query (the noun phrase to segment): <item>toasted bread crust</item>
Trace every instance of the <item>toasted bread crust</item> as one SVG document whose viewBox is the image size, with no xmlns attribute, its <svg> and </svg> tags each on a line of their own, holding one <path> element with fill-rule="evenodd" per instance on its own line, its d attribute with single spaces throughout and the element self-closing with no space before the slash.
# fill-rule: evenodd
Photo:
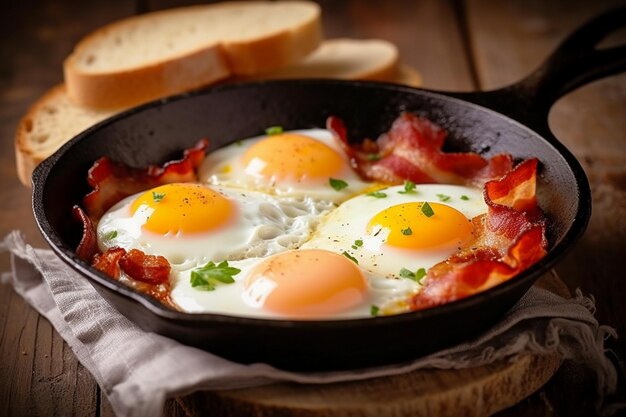
<svg viewBox="0 0 626 417">
<path fill-rule="evenodd" d="M 422 87 L 422 78 L 419 72 L 413 68 L 409 66 L 405 65 L 400 65 L 393 79 L 393 82 L 410 86 L 415 87 Z"/>
<path fill-rule="evenodd" d="M 65 121 L 71 117 L 67 110 L 68 106 L 73 106 L 68 99 L 65 84 L 60 84 L 53 87 L 43 94 L 29 109 L 19 122 L 15 133 L 14 144 L 17 174 L 20 181 L 27 186 L 31 187 L 31 176 L 35 167 L 76 134 L 96 123 L 115 113 L 114 111 L 95 111 L 84 109 L 85 115 L 69 128 L 67 136 L 54 135 L 56 126 L 51 124 L 47 130 L 41 129 L 41 122 L 47 118 L 54 118 Z M 83 111 L 81 107 L 77 107 L 77 111 Z"/>
<path fill-rule="evenodd" d="M 196 51 L 186 56 L 135 69 L 118 72 L 114 74 L 106 73 L 86 73 L 78 70 L 74 62 L 76 55 L 71 55 L 64 61 L 64 74 L 68 92 L 73 101 L 81 105 L 94 108 L 105 109 L 128 107 L 214 83 L 228 77 L 230 73 L 219 46 L 215 46 Z"/>
<path fill-rule="evenodd" d="M 233 8 L 239 11 L 248 4 L 258 7 L 264 3 L 248 2 L 220 3 L 167 10 L 129 18 L 105 26 L 85 37 L 76 47 L 74 51 L 64 62 L 64 75 L 70 97 L 80 105 L 103 109 L 135 105 L 157 98 L 182 92 L 212 84 L 234 74 L 252 74 L 294 63 L 316 48 L 321 41 L 320 7 L 312 2 L 299 1 L 288 3 L 297 7 L 306 8 L 308 17 L 277 28 L 268 27 L 266 34 L 252 38 L 244 36 L 239 39 L 208 40 L 194 49 L 176 53 L 163 52 L 162 58 L 111 70 L 90 70 L 85 68 L 84 60 L 102 39 L 109 39 L 115 31 L 124 32 L 135 22 L 157 18 L 162 19 L 175 19 L 182 13 Z"/>
<path fill-rule="evenodd" d="M 253 75 L 237 77 L 242 80 L 281 79 L 290 78 L 334 78 L 360 80 L 395 81 L 398 71 L 399 55 L 396 46 L 389 42 L 378 39 L 355 39 L 338 38 L 323 41 L 318 49 L 296 64 L 280 68 L 273 71 L 264 72 Z"/>
</svg>

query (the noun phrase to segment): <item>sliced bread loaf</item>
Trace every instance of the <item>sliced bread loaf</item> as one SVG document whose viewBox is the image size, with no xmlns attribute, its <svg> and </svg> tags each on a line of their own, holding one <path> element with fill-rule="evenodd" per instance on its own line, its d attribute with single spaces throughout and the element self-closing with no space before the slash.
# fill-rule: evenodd
<svg viewBox="0 0 626 417">
<path fill-rule="evenodd" d="M 396 83 L 410 86 L 415 87 L 420 87 L 422 84 L 422 79 L 421 75 L 418 71 L 411 67 L 406 65 L 399 65 L 398 69 L 392 82 Z"/>
<path fill-rule="evenodd" d="M 255 74 L 295 63 L 316 48 L 321 40 L 320 8 L 316 3 L 305 1 L 241 1 L 177 8 L 136 16 L 107 25 L 84 38 L 64 63 L 65 80 L 69 94 L 77 104 L 98 108 L 117 108 L 132 105 L 210 84 L 234 74 Z"/>
<path fill-rule="evenodd" d="M 398 51 L 395 45 L 387 41 L 375 39 L 342 39 L 325 40 L 316 50 L 301 61 L 293 65 L 243 78 L 248 80 L 253 79 L 319 78 L 334 78 L 356 80 L 368 80 L 393 81 L 398 71 Z"/>
<path fill-rule="evenodd" d="M 27 113 L 21 120 L 16 131 L 15 142 L 16 166 L 19 179 L 25 185 L 30 186 L 32 172 L 41 161 L 49 156 L 70 139 L 82 131 L 113 114 L 115 112 L 94 110 L 74 104 L 68 97 L 65 86 L 61 84 L 52 88 L 43 95 L 38 101 L 33 104 Z"/>
</svg>

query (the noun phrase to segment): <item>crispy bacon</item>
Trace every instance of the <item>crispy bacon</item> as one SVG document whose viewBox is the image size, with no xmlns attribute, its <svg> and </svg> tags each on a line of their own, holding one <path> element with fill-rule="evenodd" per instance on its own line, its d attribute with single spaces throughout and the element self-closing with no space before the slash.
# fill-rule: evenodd
<svg viewBox="0 0 626 417">
<path fill-rule="evenodd" d="M 93 257 L 92 266 L 98 270 L 117 280 L 121 275 L 120 260 L 126 253 L 125 249 L 117 247 L 113 247 L 108 249 L 106 252 L 97 254 Z"/>
<path fill-rule="evenodd" d="M 327 128 L 332 131 L 347 154 L 356 170 L 367 180 L 391 184 L 398 184 L 407 179 L 415 183 L 431 183 L 481 185 L 489 180 L 498 178 L 513 168 L 512 156 L 505 154 L 496 155 L 488 160 L 473 152 L 459 153 L 446 153 L 441 150 L 447 135 L 445 130 L 427 119 L 405 112 L 394 121 L 390 130 L 375 141 L 367 140 L 358 145 L 349 143 L 343 121 L 333 116 L 327 118 Z"/>
<path fill-rule="evenodd" d="M 535 194 L 537 159 L 530 159 L 521 163 L 513 170 L 500 179 L 488 182 L 485 186 L 485 200 L 488 206 L 488 213 L 477 217 L 472 220 L 474 227 L 474 238 L 447 260 L 436 265 L 429 269 L 422 291 L 410 300 L 410 310 L 418 310 L 433 307 L 466 297 L 485 290 L 505 281 L 529 267 L 547 254 L 547 241 L 545 236 L 546 220 L 538 206 Z"/>
<path fill-rule="evenodd" d="M 103 157 L 97 160 L 88 172 L 88 183 L 94 189 L 84 197 L 83 204 L 87 214 L 95 223 L 111 207 L 120 200 L 130 195 L 161 185 L 176 182 L 192 182 L 197 180 L 197 169 L 204 158 L 205 152 L 208 147 L 208 140 L 202 139 L 192 148 L 185 150 L 182 159 L 168 162 L 161 166 L 150 166 L 144 169 L 136 169 L 111 161 L 108 157 Z"/>
<path fill-rule="evenodd" d="M 132 249 L 119 259 L 119 264 L 122 269 L 129 277 L 142 282 L 150 284 L 162 284 L 168 281 L 171 267 L 167 259 L 162 256 L 148 255 L 141 251 L 136 249 Z"/>
<path fill-rule="evenodd" d="M 134 249 L 128 252 L 124 248 L 114 247 L 103 253 L 97 253 L 93 258 L 92 266 L 108 275 L 113 279 L 122 281 L 127 285 L 154 298 L 159 300 L 173 309 L 178 309 L 170 297 L 170 288 L 169 275 L 171 267 L 168 261 L 163 256 L 146 255 L 144 252 Z"/>
<path fill-rule="evenodd" d="M 91 260 L 99 251 L 97 243 L 97 234 L 93 223 L 83 210 L 77 205 L 73 205 L 72 212 L 73 218 L 82 223 L 82 236 L 76 251 L 77 256 L 84 261 L 91 262 Z"/>
</svg>

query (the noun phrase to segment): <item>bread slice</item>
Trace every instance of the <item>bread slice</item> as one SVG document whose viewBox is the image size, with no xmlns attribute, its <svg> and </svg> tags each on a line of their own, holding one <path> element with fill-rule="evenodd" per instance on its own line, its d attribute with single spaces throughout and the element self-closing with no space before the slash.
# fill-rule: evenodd
<svg viewBox="0 0 626 417">
<path fill-rule="evenodd" d="M 211 84 L 234 74 L 255 74 L 295 63 L 316 48 L 321 40 L 320 8 L 316 3 L 305 1 L 240 1 L 185 7 L 154 12 L 125 19 L 105 26 L 82 39 L 64 63 L 65 80 L 69 94 L 75 102 L 81 105 L 99 108 L 114 108 L 134 105 L 154 99 Z"/>
<path fill-rule="evenodd" d="M 39 163 L 53 153 L 62 145 L 77 134 L 100 121 L 114 114 L 114 111 L 104 111 L 94 110 L 73 104 L 67 95 L 65 86 L 61 84 L 50 89 L 36 102 L 32 106 L 18 124 L 15 139 L 16 166 L 19 179 L 25 185 L 30 186 L 32 172 Z"/>
<path fill-rule="evenodd" d="M 266 72 L 247 77 L 240 77 L 246 80 L 273 79 L 316 78 L 334 78 L 354 80 L 367 80 L 390 81 L 395 80 L 398 69 L 398 51 L 395 45 L 387 41 L 376 39 L 339 39 L 325 40 L 315 51 L 298 63 L 291 66 L 280 68 L 270 72 Z"/>
<path fill-rule="evenodd" d="M 398 70 L 395 75 L 392 81 L 396 83 L 410 86 L 415 87 L 420 87 L 422 84 L 422 78 L 420 73 L 413 68 L 409 66 L 405 65 L 399 65 Z"/>
</svg>

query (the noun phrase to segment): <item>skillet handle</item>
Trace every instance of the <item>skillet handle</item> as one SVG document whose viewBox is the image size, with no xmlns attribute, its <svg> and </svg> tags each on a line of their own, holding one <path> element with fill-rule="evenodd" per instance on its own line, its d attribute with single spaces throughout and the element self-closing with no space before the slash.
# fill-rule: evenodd
<svg viewBox="0 0 626 417">
<path fill-rule="evenodd" d="M 506 115 L 529 127 L 546 138 L 553 138 L 548 124 L 548 113 L 553 104 L 561 97 L 577 88 L 597 79 L 618 73 L 626 70 L 626 44 L 606 49 L 596 49 L 597 45 L 610 34 L 626 26 L 626 7 L 611 10 L 591 20 L 575 31 L 563 41 L 541 66 L 521 81 L 500 89 L 482 92 L 466 93 L 452 93 L 448 95 L 478 104 Z"/>
</svg>

